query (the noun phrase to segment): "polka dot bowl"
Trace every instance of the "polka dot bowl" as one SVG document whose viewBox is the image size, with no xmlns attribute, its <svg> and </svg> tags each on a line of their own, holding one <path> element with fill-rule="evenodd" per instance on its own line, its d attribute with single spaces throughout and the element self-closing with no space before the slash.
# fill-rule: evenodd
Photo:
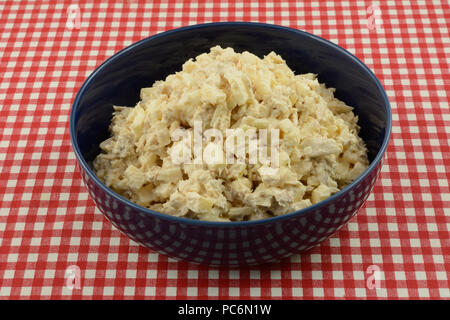
<svg viewBox="0 0 450 320">
<path fill-rule="evenodd" d="M 369 195 L 379 174 L 391 132 L 391 110 L 385 91 L 376 76 L 356 57 L 344 49 L 326 40 L 302 31 L 279 26 L 255 23 L 238 23 L 231 22 L 197 25 L 171 30 L 142 40 L 120 51 L 100 65 L 85 81 L 74 100 L 70 118 L 70 131 L 72 143 L 81 175 L 94 202 L 107 219 L 124 234 L 138 243 L 160 253 L 191 262 L 218 265 L 250 265 L 275 261 L 308 250 L 332 235 L 357 213 Z M 284 215 L 257 221 L 231 222 L 207 222 L 171 216 L 144 208 L 127 200 L 104 185 L 95 175 L 90 164 L 99 152 L 99 144 L 108 137 L 113 105 L 134 105 L 139 99 L 140 88 L 150 86 L 155 82 L 179 70 L 185 61 L 207 51 L 214 45 L 229 46 L 239 52 L 247 50 L 261 57 L 271 51 L 280 54 L 297 74 L 310 72 L 318 74 L 319 81 L 336 88 L 336 96 L 355 108 L 355 113 L 359 116 L 360 134 L 366 143 L 369 151 L 370 166 L 359 178 L 339 192 L 327 199 L 302 210 Z"/>
</svg>

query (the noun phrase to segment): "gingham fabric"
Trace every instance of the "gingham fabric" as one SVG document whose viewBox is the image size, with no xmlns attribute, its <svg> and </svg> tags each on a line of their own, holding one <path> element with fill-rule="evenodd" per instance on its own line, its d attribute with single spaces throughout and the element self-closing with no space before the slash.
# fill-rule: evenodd
<svg viewBox="0 0 450 320">
<path fill-rule="evenodd" d="M 5 1 L 0 3 L 0 76 L 0 298 L 5 299 L 325 299 L 449 299 L 450 240 L 449 141 L 450 137 L 449 82 L 449 5 L 447 1 L 328 1 L 302 2 L 182 1 L 176 3 L 127 0 L 112 2 L 70 0 L 46 2 Z M 355 217 L 334 236 L 307 252 L 279 263 L 239 269 L 218 268 L 179 262 L 141 247 L 123 235 L 104 218 L 88 195 L 75 166 L 75 158 L 70 143 L 68 118 L 74 96 L 87 76 L 108 57 L 131 43 L 159 32 L 182 26 L 216 21 L 248 21 L 272 23 L 301 29 L 328 39 L 352 52 L 369 66 L 385 86 L 393 109 L 393 133 L 380 178 L 365 205 Z"/>
</svg>

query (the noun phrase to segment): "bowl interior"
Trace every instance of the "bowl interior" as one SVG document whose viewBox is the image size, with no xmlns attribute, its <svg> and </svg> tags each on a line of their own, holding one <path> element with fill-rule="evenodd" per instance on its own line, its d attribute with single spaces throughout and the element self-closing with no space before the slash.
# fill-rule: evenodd
<svg viewBox="0 0 450 320">
<path fill-rule="evenodd" d="M 377 80 L 361 62 L 345 51 L 327 41 L 303 32 L 280 27 L 246 23 L 224 23 L 195 26 L 168 32 L 143 40 L 125 49 L 111 58 L 94 72 L 80 92 L 72 110 L 73 140 L 87 163 L 91 162 L 99 152 L 99 144 L 109 136 L 108 128 L 111 120 L 113 105 L 134 106 L 139 100 L 140 88 L 151 86 L 157 80 L 163 80 L 166 76 L 179 70 L 185 61 L 209 50 L 212 46 L 233 47 L 237 52 L 248 51 L 261 57 L 273 51 L 281 55 L 296 74 L 312 72 L 318 74 L 319 81 L 336 88 L 336 96 L 355 108 L 355 113 L 359 116 L 360 134 L 366 143 L 369 151 L 369 157 L 371 162 L 380 151 L 389 128 L 388 102 Z"/>
</svg>

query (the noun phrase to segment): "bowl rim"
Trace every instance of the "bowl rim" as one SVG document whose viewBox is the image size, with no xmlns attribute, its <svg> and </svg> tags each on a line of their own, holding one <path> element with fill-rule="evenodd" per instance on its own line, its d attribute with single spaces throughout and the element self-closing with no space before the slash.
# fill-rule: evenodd
<svg viewBox="0 0 450 320">
<path fill-rule="evenodd" d="M 213 22 L 187 26 L 173 29 L 150 36 L 140 40 L 120 50 L 100 64 L 88 77 L 83 83 L 76 95 L 70 113 L 70 136 L 73 149 L 79 164 L 92 180 L 108 195 L 142 213 L 173 222 L 185 224 L 190 224 L 198 226 L 223 227 L 244 227 L 254 225 L 273 223 L 296 216 L 305 215 L 310 213 L 322 207 L 326 206 L 351 190 L 371 173 L 383 158 L 390 140 L 392 123 L 392 110 L 386 93 L 381 83 L 370 68 L 365 65 L 361 60 L 347 50 L 332 42 L 323 38 L 305 31 L 279 25 L 263 23 L 249 22 Z M 91 169 L 81 153 L 75 133 L 75 115 L 79 105 L 81 98 L 89 87 L 92 80 L 106 65 L 121 57 L 124 54 L 145 43 L 164 36 L 189 30 L 199 29 L 220 26 L 227 26 L 265 28 L 296 33 L 300 35 L 320 42 L 332 48 L 341 52 L 362 68 L 376 85 L 382 97 L 387 115 L 387 123 L 383 142 L 379 150 L 374 159 L 369 166 L 358 178 L 341 190 L 328 198 L 310 206 L 305 208 L 282 215 L 258 220 L 224 222 L 226 221 L 206 221 L 174 216 L 153 210 L 139 205 L 129 200 L 115 192 L 104 184 L 95 174 Z"/>
</svg>

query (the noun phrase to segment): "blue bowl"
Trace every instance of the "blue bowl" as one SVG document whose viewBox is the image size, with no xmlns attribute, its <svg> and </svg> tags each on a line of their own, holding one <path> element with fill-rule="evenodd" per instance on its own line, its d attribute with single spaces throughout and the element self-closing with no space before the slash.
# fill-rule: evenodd
<svg viewBox="0 0 450 320">
<path fill-rule="evenodd" d="M 175 258 L 198 263 L 218 265 L 251 265 L 275 261 L 305 251 L 331 236 L 355 215 L 369 195 L 379 174 L 391 131 L 391 109 L 386 93 L 376 76 L 360 60 L 344 49 L 324 39 L 299 30 L 269 24 L 232 22 L 196 25 L 168 31 L 142 40 L 122 50 L 107 60 L 94 71 L 83 84 L 74 101 L 70 117 L 70 133 L 80 172 L 92 198 L 100 210 L 113 225 L 130 238 L 148 248 Z M 336 88 L 336 97 L 355 107 L 361 129 L 360 134 L 366 143 L 369 152 L 370 166 L 358 179 L 326 200 L 299 211 L 280 216 L 257 221 L 233 222 L 206 222 L 171 216 L 142 207 L 127 200 L 104 185 L 93 172 L 91 162 L 100 151 L 99 144 L 109 136 L 108 128 L 112 117 L 113 105 L 133 106 L 138 102 L 140 89 L 146 87 L 174 72 L 179 71 L 185 61 L 209 50 L 214 45 L 234 48 L 237 52 L 248 51 L 261 57 L 273 51 L 281 55 L 296 74 L 312 72 L 318 74 L 319 81 Z"/>
</svg>

